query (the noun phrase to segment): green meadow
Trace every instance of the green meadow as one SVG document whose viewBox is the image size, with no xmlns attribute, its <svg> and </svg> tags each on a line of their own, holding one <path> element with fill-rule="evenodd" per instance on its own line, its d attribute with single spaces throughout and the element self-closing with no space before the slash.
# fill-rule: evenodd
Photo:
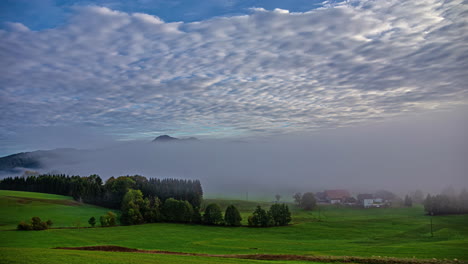
<svg viewBox="0 0 468 264">
<path fill-rule="evenodd" d="M 422 207 L 357 209 L 332 206 L 321 206 L 320 211 L 305 212 L 291 205 L 293 220 L 291 226 L 270 228 L 224 227 L 161 223 L 130 226 L 60 229 L 54 229 L 60 227 L 88 227 L 87 220 L 92 216 L 98 217 L 110 210 L 104 208 L 76 203 L 69 197 L 35 193 L 8 191 L 0 191 L 0 258 L 8 263 L 64 263 L 115 263 L 272 263 L 268 261 L 231 259 L 222 259 L 211 257 L 143 254 L 139 253 L 98 252 L 84 251 L 60 250 L 52 248 L 59 247 L 72 247 L 106 245 L 114 245 L 131 248 L 177 252 L 212 254 L 279 254 L 329 256 L 356 256 L 369 257 L 373 256 L 407 258 L 468 260 L 468 215 L 437 216 L 433 218 L 433 238 L 430 231 L 430 217 L 424 215 Z M 44 220 L 51 219 L 55 228 L 43 231 L 13 231 L 19 221 L 30 219 L 35 215 Z M 268 207 L 269 203 L 263 202 L 259 203 L 243 201 L 207 199 L 204 203 L 217 202 L 223 209 L 230 204 L 236 205 L 240 210 L 245 222 L 257 204 Z M 292 261 L 274 261 L 274 263 L 300 263 Z"/>
</svg>

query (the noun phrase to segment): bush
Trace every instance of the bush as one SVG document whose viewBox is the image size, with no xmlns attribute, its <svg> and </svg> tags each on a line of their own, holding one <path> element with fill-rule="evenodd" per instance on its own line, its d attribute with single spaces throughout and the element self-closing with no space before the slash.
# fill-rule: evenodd
<svg viewBox="0 0 468 264">
<path fill-rule="evenodd" d="M 162 215 L 160 210 L 161 204 L 159 198 L 152 197 L 150 198 L 145 198 L 144 201 L 142 208 L 142 213 L 146 223 L 153 223 L 162 221 Z"/>
<path fill-rule="evenodd" d="M 96 221 L 95 217 L 94 216 L 92 217 L 88 220 L 88 222 L 92 227 L 95 227 Z"/>
<path fill-rule="evenodd" d="M 116 214 L 110 211 L 107 214 L 100 217 L 100 223 L 102 227 L 113 226 L 117 225 L 116 224 Z"/>
<path fill-rule="evenodd" d="M 256 227 L 265 227 L 274 225 L 274 223 L 270 213 L 268 213 L 263 209 L 259 206 L 257 206 L 257 207 L 253 213 L 253 215 L 249 217 L 248 222 L 249 226 Z"/>
<path fill-rule="evenodd" d="M 234 205 L 229 205 L 231 206 L 228 206 L 225 212 L 225 218 L 224 218 L 226 226 L 241 226 L 241 223 L 242 219 L 240 214 L 238 210 Z"/>
<path fill-rule="evenodd" d="M 117 223 L 116 220 L 117 217 L 116 214 L 111 211 L 110 210 L 107 214 L 109 226 L 116 226 Z"/>
<path fill-rule="evenodd" d="M 172 222 L 187 223 L 191 222 L 192 217 L 194 213 L 194 211 L 192 205 L 186 201 L 182 201 L 173 199 L 174 198 L 168 198 L 164 203 L 162 210 L 163 216 L 165 221 Z"/>
<path fill-rule="evenodd" d="M 32 225 L 23 221 L 22 221 L 18 224 L 17 229 L 18 230 L 27 230 L 25 231 L 33 230 Z"/>
<path fill-rule="evenodd" d="M 203 216 L 203 223 L 209 225 L 218 225 L 222 224 L 223 220 L 221 209 L 219 205 L 212 203 L 214 204 L 210 204 L 206 207 L 205 212 Z"/>
<path fill-rule="evenodd" d="M 270 207 L 269 214 L 271 215 L 274 225 L 281 226 L 283 226 L 288 225 L 291 220 L 291 214 L 287 205 L 283 204 L 274 204 Z"/>
<path fill-rule="evenodd" d="M 23 221 L 18 224 L 17 229 L 18 230 L 28 230 L 26 231 L 33 230 L 45 230 L 52 226 L 52 222 L 53 221 L 49 220 L 45 222 L 42 222 L 40 218 L 36 216 L 31 219 L 29 223 L 27 223 Z"/>
<path fill-rule="evenodd" d="M 107 216 L 105 215 L 101 216 L 100 217 L 100 221 L 101 227 L 106 227 L 110 224 L 108 224 Z"/>
</svg>

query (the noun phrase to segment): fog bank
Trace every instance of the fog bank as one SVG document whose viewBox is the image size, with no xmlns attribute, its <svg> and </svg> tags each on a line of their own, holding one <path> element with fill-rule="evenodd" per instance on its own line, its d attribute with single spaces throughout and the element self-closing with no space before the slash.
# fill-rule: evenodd
<svg viewBox="0 0 468 264">
<path fill-rule="evenodd" d="M 83 175 L 98 174 L 105 179 L 111 176 L 139 174 L 148 177 L 166 177 L 200 179 L 206 193 L 222 193 L 318 191 L 324 189 L 346 188 L 356 192 L 380 189 L 386 189 L 402 193 L 418 189 L 436 192 L 450 185 L 459 188 L 468 186 L 468 142 L 467 137 L 468 127 L 463 111 L 447 113 L 436 113 L 352 128 L 342 128 L 307 134 L 299 134 L 241 141 L 205 140 L 197 142 L 163 143 L 152 143 L 148 141 L 136 141 L 121 143 L 103 149 L 64 153 L 59 159 L 51 159 L 43 161 L 48 167 L 40 172 L 58 172 Z"/>
</svg>

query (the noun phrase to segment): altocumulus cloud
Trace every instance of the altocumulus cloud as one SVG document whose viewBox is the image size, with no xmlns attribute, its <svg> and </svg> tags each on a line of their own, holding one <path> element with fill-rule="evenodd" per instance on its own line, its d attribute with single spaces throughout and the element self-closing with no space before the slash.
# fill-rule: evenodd
<svg viewBox="0 0 468 264">
<path fill-rule="evenodd" d="M 0 30 L 0 132 L 4 142 L 17 131 L 39 127 L 68 126 L 100 127 L 122 139 L 144 137 L 155 132 L 183 131 L 188 134 L 219 136 L 273 134 L 342 126 L 414 112 L 450 108 L 467 102 L 467 96 L 468 30 L 466 22 L 467 6 L 461 1 L 351 1 L 302 13 L 294 13 L 279 9 L 270 11 L 253 7 L 249 15 L 222 17 L 191 23 L 168 23 L 148 14 L 119 12 L 99 6 L 76 7 L 74 14 L 64 26 L 33 32 L 22 24 L 10 23 L 7 30 Z"/>
</svg>

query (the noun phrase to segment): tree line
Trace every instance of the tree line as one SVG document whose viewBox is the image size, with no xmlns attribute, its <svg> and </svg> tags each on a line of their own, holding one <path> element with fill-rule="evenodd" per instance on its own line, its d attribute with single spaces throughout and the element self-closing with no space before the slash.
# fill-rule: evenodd
<svg viewBox="0 0 468 264">
<path fill-rule="evenodd" d="M 439 194 L 431 196 L 432 195 L 428 194 L 424 202 L 424 208 L 428 215 L 437 215 L 460 214 L 468 214 L 468 192 L 464 189 L 459 195 L 455 195 Z"/>
<path fill-rule="evenodd" d="M 9 190 L 38 192 L 54 194 L 71 196 L 78 201 L 101 206 L 114 209 L 120 209 L 125 195 L 129 189 L 140 190 L 145 197 L 152 201 L 157 199 L 164 201 L 170 198 L 187 201 L 193 207 L 200 207 L 203 195 L 203 191 L 199 180 L 167 179 L 147 178 L 139 175 L 129 176 L 111 177 L 104 183 L 99 175 L 91 175 L 86 177 L 78 176 L 70 176 L 62 174 L 57 175 L 48 174 L 44 175 L 23 177 L 9 177 L 0 181 L 0 189 Z"/>
<path fill-rule="evenodd" d="M 233 205 L 227 207 L 223 216 L 221 207 L 215 203 L 208 204 L 204 210 L 202 215 L 199 207 L 194 207 L 186 201 L 169 198 L 162 202 L 157 198 L 152 198 L 144 197 L 143 193 L 139 190 L 130 189 L 123 198 L 121 210 L 122 214 L 120 219 L 122 224 L 127 225 L 141 224 L 145 223 L 164 222 L 189 223 L 209 225 L 241 226 L 242 218 L 237 208 Z M 248 225 L 254 227 L 280 226 L 287 225 L 291 220 L 291 214 L 287 205 L 283 204 L 273 204 L 267 212 L 259 206 L 248 219 Z"/>
</svg>

